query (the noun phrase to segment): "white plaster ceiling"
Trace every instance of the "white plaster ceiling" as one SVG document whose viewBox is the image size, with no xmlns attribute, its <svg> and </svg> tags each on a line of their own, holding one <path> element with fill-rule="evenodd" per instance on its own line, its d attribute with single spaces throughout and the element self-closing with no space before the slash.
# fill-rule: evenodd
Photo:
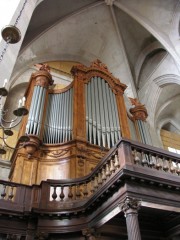
<svg viewBox="0 0 180 240">
<path fill-rule="evenodd" d="M 179 1 L 175 0 L 153 0 L 149 1 L 139 0 L 115 0 L 113 6 L 109 6 L 102 0 L 42 0 L 35 10 L 29 25 L 12 77 L 13 83 L 23 82 L 20 79 L 21 74 L 25 74 L 32 68 L 33 64 L 42 62 L 53 61 L 74 61 L 89 65 L 91 61 L 98 58 L 107 65 L 110 71 L 124 83 L 128 85 L 126 95 L 130 97 L 137 97 L 137 94 L 143 91 L 152 96 L 148 98 L 140 98 L 144 94 L 139 94 L 140 100 L 147 100 L 141 103 L 148 105 L 148 100 L 153 100 L 153 92 L 151 93 L 151 85 L 159 87 L 155 83 L 156 78 L 166 75 L 176 73 L 177 81 L 180 74 L 180 52 L 176 51 L 180 48 L 179 37 L 176 33 L 176 27 L 178 32 L 179 25 L 178 18 L 180 10 Z M 169 99 L 173 99 L 174 95 L 180 93 L 179 87 L 172 86 L 170 90 L 164 89 L 157 97 L 155 106 L 151 110 L 149 115 L 159 113 L 158 121 L 162 122 L 164 118 L 179 118 L 179 113 L 178 100 L 174 106 L 170 104 L 163 110 L 163 103 Z M 170 53 L 172 61 L 166 58 L 162 65 L 162 60 L 167 51 Z M 157 51 L 158 54 L 153 55 L 152 53 Z M 165 83 L 171 83 L 170 77 L 169 80 Z"/>
</svg>

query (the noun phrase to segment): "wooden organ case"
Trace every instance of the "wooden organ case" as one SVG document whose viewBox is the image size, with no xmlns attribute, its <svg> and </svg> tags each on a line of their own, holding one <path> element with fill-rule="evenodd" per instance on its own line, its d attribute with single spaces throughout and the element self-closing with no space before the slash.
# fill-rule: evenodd
<svg viewBox="0 0 180 240">
<path fill-rule="evenodd" d="M 36 73 L 32 74 L 26 94 L 26 106 L 29 110 L 29 114 L 24 120 L 19 135 L 26 133 L 30 137 L 30 141 L 26 144 L 24 148 L 15 151 L 12 157 L 12 166 L 10 174 L 10 179 L 15 182 L 26 184 L 39 184 L 42 180 L 51 179 L 57 179 L 76 178 L 84 176 L 92 171 L 108 149 L 112 147 L 117 142 L 120 137 L 130 138 L 130 132 L 128 124 L 127 114 L 123 96 L 126 85 L 123 84 L 110 73 L 106 65 L 96 59 L 89 68 L 80 64 L 73 67 L 71 71 L 74 78 L 73 82 L 68 86 L 63 89 L 56 90 L 51 87 L 53 83 L 52 78 L 48 66 L 44 65 Z"/>
</svg>

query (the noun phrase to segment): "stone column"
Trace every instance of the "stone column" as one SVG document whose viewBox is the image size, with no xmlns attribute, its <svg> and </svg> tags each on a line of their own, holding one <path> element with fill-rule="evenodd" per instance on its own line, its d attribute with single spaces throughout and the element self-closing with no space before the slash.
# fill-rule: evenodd
<svg viewBox="0 0 180 240">
<path fill-rule="evenodd" d="M 138 219 L 138 212 L 140 205 L 140 201 L 136 199 L 128 197 L 127 197 L 122 205 L 121 204 L 121 209 L 124 213 L 126 220 L 127 230 L 128 236 L 128 240 L 141 240 L 141 236 L 140 231 Z"/>
</svg>

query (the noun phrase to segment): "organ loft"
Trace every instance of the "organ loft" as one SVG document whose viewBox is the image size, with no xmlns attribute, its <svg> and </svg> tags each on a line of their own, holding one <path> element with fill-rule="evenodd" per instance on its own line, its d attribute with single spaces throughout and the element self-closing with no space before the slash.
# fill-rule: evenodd
<svg viewBox="0 0 180 240">
<path fill-rule="evenodd" d="M 102 62 L 95 60 L 89 68 L 80 64 L 73 67 L 71 71 L 74 78 L 73 82 L 68 86 L 62 89 L 53 89 L 53 82 L 50 70 L 47 65 L 42 65 L 39 70 L 32 75 L 25 95 L 27 100 L 26 106 L 29 110 L 29 114 L 24 120 L 19 134 L 20 136 L 26 134 L 30 137 L 30 141 L 25 144 L 24 148 L 15 152 L 12 158 L 12 167 L 10 175 L 11 180 L 19 183 L 28 184 L 40 184 L 41 180 L 52 179 L 61 179 L 76 178 L 85 176 L 93 170 L 107 151 L 115 145 L 121 137 L 131 138 L 130 128 L 127 121 L 129 121 L 134 128 L 134 133 L 138 136 L 140 134 L 134 124 L 136 119 L 128 117 L 123 94 L 126 88 L 126 86 L 113 76 Z M 141 112 L 147 117 L 146 110 L 141 104 L 136 111 Z"/>
</svg>

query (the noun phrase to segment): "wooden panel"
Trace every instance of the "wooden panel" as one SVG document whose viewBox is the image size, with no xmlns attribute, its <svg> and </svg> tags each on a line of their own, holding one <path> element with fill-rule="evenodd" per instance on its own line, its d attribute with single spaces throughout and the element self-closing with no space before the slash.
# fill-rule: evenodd
<svg viewBox="0 0 180 240">
<path fill-rule="evenodd" d="M 129 139 L 131 138 L 130 133 L 130 131 L 128 123 L 127 113 L 124 100 L 123 95 L 121 92 L 117 92 L 119 93 L 116 96 L 117 105 L 118 109 L 119 118 L 121 129 L 122 137 L 129 138 Z"/>
<path fill-rule="evenodd" d="M 70 160 L 64 160 L 60 161 L 55 163 L 56 162 L 39 162 L 38 174 L 37 183 L 38 185 L 42 180 L 53 179 L 65 179 L 70 178 Z"/>
<path fill-rule="evenodd" d="M 74 103 L 73 110 L 73 138 L 76 139 L 85 141 L 86 139 L 86 131 L 85 112 L 85 87 L 83 82 L 81 78 L 76 76 L 75 75 L 74 86 Z"/>
</svg>

